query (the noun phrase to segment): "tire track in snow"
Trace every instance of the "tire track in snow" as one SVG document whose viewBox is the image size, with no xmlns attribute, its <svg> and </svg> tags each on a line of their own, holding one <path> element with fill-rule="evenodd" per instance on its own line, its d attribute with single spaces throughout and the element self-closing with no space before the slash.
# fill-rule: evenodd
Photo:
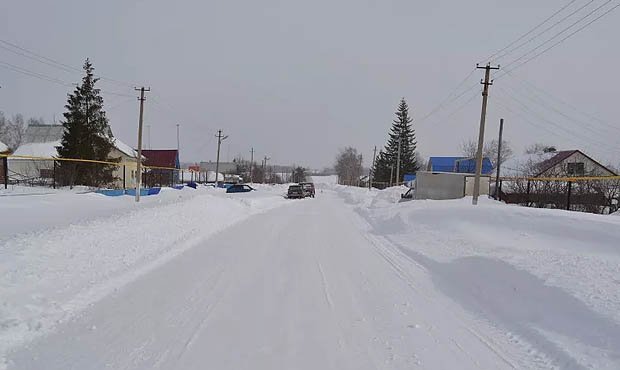
<svg viewBox="0 0 620 370">
<path fill-rule="evenodd" d="M 318 260 L 316 261 L 317 267 L 321 276 L 322 284 L 322 288 L 326 301 L 327 304 L 332 312 L 334 309 L 334 305 L 329 291 L 329 287 L 323 270 L 320 262 Z"/>
<path fill-rule="evenodd" d="M 437 307 L 441 307 L 453 316 L 460 324 L 462 328 L 471 334 L 485 347 L 492 351 L 500 360 L 513 369 L 519 368 L 508 357 L 492 344 L 492 340 L 484 336 L 465 323 L 466 322 L 462 317 L 452 310 L 442 305 L 435 299 L 421 290 L 416 286 L 415 281 L 407 272 L 407 268 L 402 264 L 402 260 L 406 261 L 428 273 L 428 269 L 424 265 L 401 252 L 399 247 L 392 242 L 388 237 L 377 235 L 372 233 L 372 227 L 367 219 L 360 214 L 355 206 L 350 206 L 357 217 L 354 222 L 361 229 L 365 231 L 363 235 L 370 243 L 379 256 L 387 263 L 400 279 L 414 291 L 421 296 L 434 303 Z M 457 349 L 465 355 L 479 368 L 479 363 L 471 353 L 463 348 L 454 338 L 449 338 Z M 441 341 L 431 331 L 427 331 L 439 345 Z M 432 326 L 426 321 L 427 328 Z M 452 346 L 446 346 L 453 351 Z"/>
</svg>

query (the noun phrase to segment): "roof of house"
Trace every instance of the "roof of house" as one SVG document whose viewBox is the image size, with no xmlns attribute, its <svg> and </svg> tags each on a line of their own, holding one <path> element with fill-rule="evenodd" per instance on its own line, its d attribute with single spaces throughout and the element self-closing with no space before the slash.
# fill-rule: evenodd
<svg viewBox="0 0 620 370">
<path fill-rule="evenodd" d="M 46 142 L 41 143 L 37 142 L 33 143 L 28 143 L 20 145 L 12 155 L 19 156 L 26 156 L 42 158 L 50 158 L 59 156 L 56 148 L 61 145 L 60 140 L 56 141 Z"/>
<path fill-rule="evenodd" d="M 23 139 L 23 143 L 38 143 L 53 142 L 61 140 L 64 132 L 64 127 L 61 125 L 56 125 L 54 124 L 50 125 L 32 124 L 27 126 Z"/>
<path fill-rule="evenodd" d="M 178 149 L 171 149 L 169 150 L 142 150 L 142 155 L 146 158 L 145 163 L 146 166 L 167 167 L 179 168 L 178 155 Z"/>
<path fill-rule="evenodd" d="M 567 159 L 576 153 L 579 153 L 614 175 L 616 173 L 592 158 L 579 150 L 564 150 L 560 151 L 542 153 L 528 154 L 521 156 L 512 158 L 503 164 L 501 174 L 503 176 L 527 176 L 538 177 Z"/>
<path fill-rule="evenodd" d="M 3 143 L 0 140 L 0 153 L 4 153 L 9 151 L 9 150 L 8 146 Z"/>
<path fill-rule="evenodd" d="M 116 149 L 117 149 L 124 154 L 132 158 L 137 158 L 138 156 L 137 151 L 136 151 L 130 146 L 121 141 L 117 138 L 113 138 L 113 143 Z M 143 158 L 145 157 L 143 154 Z"/>
<path fill-rule="evenodd" d="M 18 156 L 28 156 L 46 158 L 58 157 L 57 149 L 55 149 L 61 145 L 61 140 L 42 142 L 25 143 L 19 146 L 13 155 Z M 137 153 L 132 148 L 115 138 L 114 143 L 115 148 L 124 154 L 132 158 L 137 158 Z"/>
<path fill-rule="evenodd" d="M 447 172 L 470 173 L 474 173 L 476 165 L 474 158 L 470 158 L 459 156 L 449 156 L 445 157 L 429 157 L 429 170 L 435 172 Z M 490 174 L 493 170 L 493 164 L 488 157 L 483 157 L 482 174 Z"/>
</svg>

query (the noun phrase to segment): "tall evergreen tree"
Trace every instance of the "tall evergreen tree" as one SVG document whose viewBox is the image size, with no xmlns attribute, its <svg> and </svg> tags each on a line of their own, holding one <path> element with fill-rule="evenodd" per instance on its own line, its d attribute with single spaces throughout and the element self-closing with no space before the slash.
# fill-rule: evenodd
<svg viewBox="0 0 620 370">
<path fill-rule="evenodd" d="M 57 149 L 59 157 L 104 161 L 115 161 L 109 157 L 114 145 L 114 140 L 103 106 L 103 99 L 95 85 L 99 79 L 94 77 L 94 69 L 90 60 L 86 59 L 83 68 L 86 74 L 82 79 L 82 83 L 77 86 L 72 94 L 68 94 L 68 100 L 63 122 L 64 132 L 60 145 Z M 59 161 L 62 182 L 66 185 L 75 185 L 98 186 L 108 184 L 114 180 L 113 171 L 115 166 L 111 165 L 77 162 Z"/>
<path fill-rule="evenodd" d="M 419 166 L 416 154 L 417 143 L 415 135 L 415 131 L 412 126 L 413 119 L 409 115 L 409 108 L 404 98 L 402 98 L 396 112 L 396 119 L 394 119 L 389 135 L 388 141 L 384 149 L 379 152 L 375 164 L 373 171 L 373 181 L 386 183 L 393 182 L 401 182 L 403 174 L 414 173 L 419 170 Z M 396 171 L 399 143 L 400 139 L 400 175 L 401 179 L 396 179 Z"/>
</svg>

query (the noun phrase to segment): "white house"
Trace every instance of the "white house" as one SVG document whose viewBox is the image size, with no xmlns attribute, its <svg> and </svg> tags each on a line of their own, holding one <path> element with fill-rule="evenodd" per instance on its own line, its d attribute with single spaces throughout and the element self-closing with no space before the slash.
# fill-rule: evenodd
<svg viewBox="0 0 620 370">
<path fill-rule="evenodd" d="M 520 157 L 514 157 L 504 163 L 501 170 L 501 175 L 511 177 L 537 177 L 541 178 L 558 177 L 602 176 L 616 176 L 614 172 L 579 150 L 566 150 L 562 151 L 555 151 L 525 155 Z"/>
<path fill-rule="evenodd" d="M 54 174 L 54 159 L 58 157 L 57 149 L 60 145 L 64 130 L 61 125 L 32 125 L 27 128 L 24 138 L 24 143 L 12 154 L 16 157 L 9 158 L 9 166 L 10 178 L 19 181 L 35 184 L 48 185 L 52 183 Z M 136 151 L 118 139 L 114 137 L 114 147 L 109 156 L 110 161 L 119 161 L 113 173 L 116 180 L 111 185 L 117 188 L 128 188 L 135 187 L 136 182 L 137 160 L 138 156 Z"/>
</svg>

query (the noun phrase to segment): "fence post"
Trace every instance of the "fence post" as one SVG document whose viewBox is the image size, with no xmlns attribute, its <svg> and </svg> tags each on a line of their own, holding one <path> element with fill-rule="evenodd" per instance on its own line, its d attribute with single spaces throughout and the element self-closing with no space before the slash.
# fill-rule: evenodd
<svg viewBox="0 0 620 370">
<path fill-rule="evenodd" d="M 3 165 L 3 169 L 4 185 L 5 189 L 8 189 L 8 157 L 3 157 L 2 159 Z"/>
<path fill-rule="evenodd" d="M 184 170 L 181 170 L 181 184 L 184 184 Z"/>
<path fill-rule="evenodd" d="M 123 165 L 123 189 L 126 190 L 126 165 Z"/>
<path fill-rule="evenodd" d="M 528 180 L 527 185 L 527 198 L 526 196 L 527 205 L 529 208 L 530 200 L 530 194 L 531 182 L 532 181 Z"/>
<path fill-rule="evenodd" d="M 53 162 L 53 189 L 56 189 L 56 171 L 57 165 L 55 159 Z"/>
<path fill-rule="evenodd" d="M 570 210 L 571 194 L 572 182 L 570 181 L 568 181 L 567 202 L 566 209 L 569 210 Z"/>
<path fill-rule="evenodd" d="M 499 189 L 496 189 L 497 196 L 497 200 L 501 201 L 501 194 L 502 184 L 503 180 L 500 180 L 499 183 Z"/>
</svg>

